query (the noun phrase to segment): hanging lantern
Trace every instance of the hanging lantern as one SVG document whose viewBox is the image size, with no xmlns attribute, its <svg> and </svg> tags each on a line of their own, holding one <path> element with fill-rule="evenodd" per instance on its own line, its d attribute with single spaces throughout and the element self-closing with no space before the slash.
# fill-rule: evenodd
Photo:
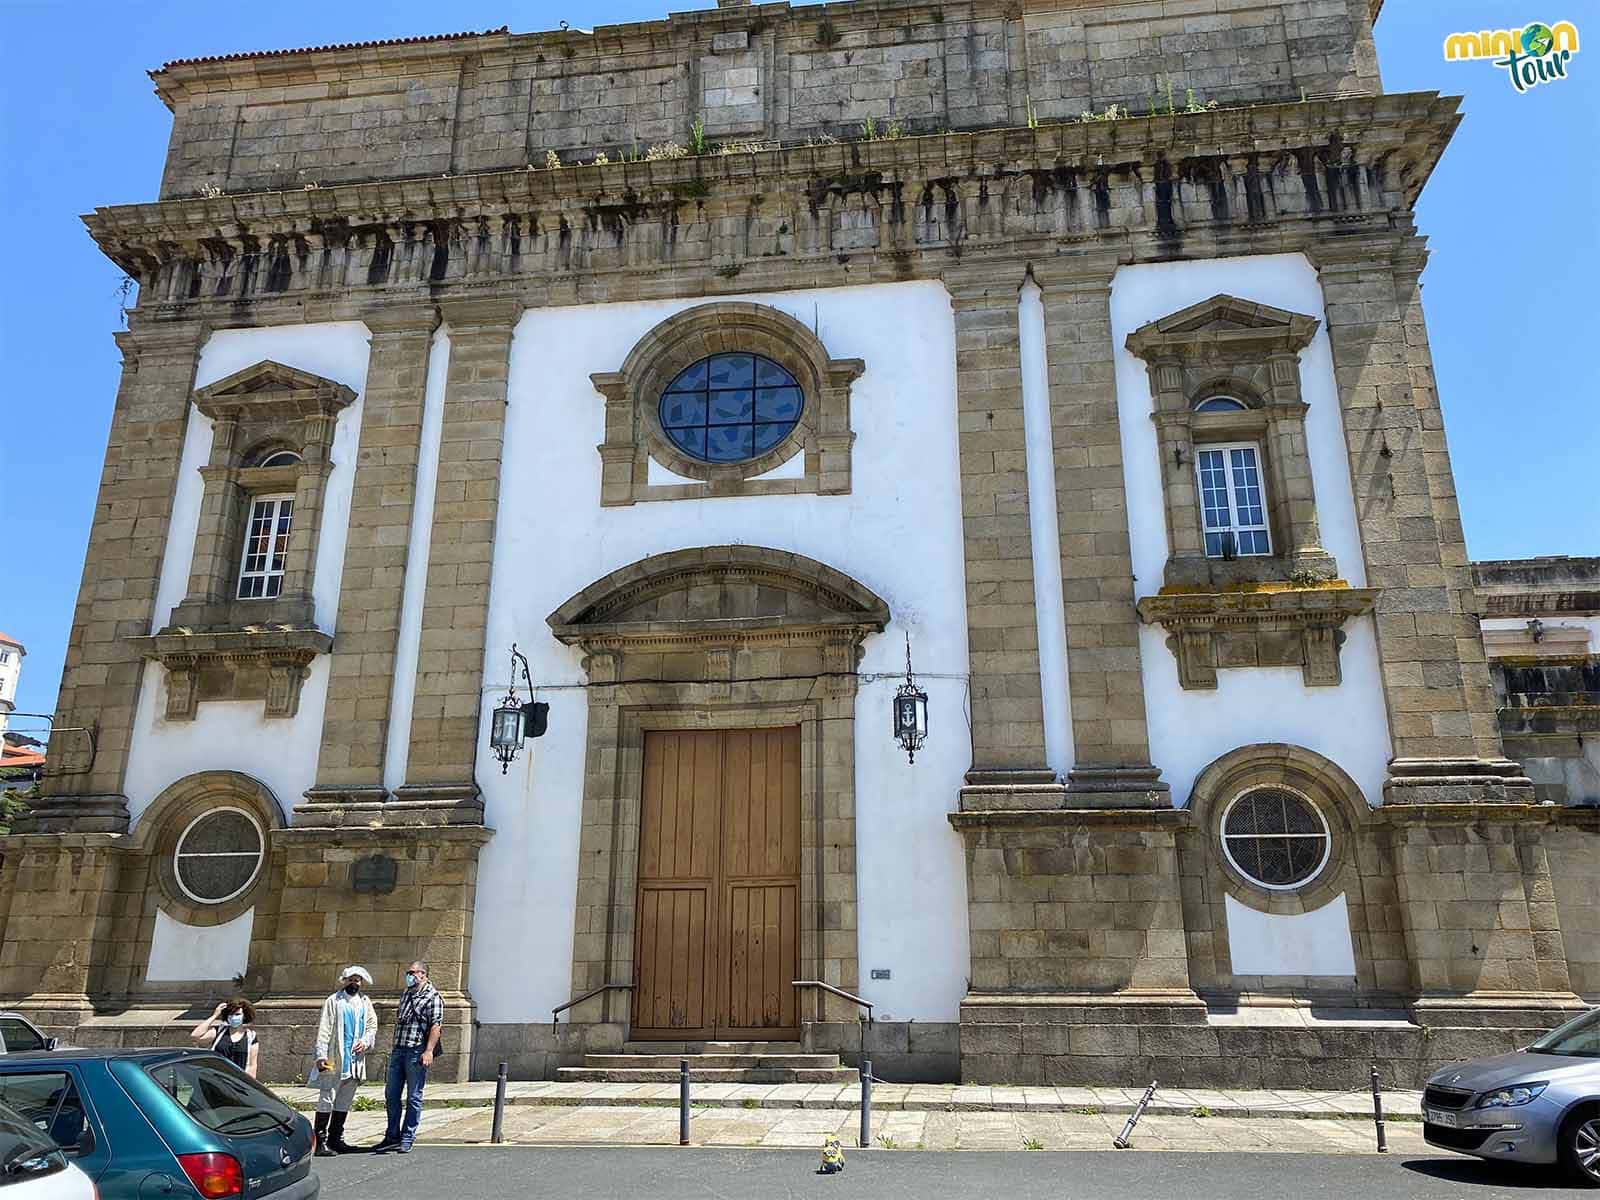
<svg viewBox="0 0 1600 1200">
<path fill-rule="evenodd" d="M 908 754 L 908 761 L 914 763 L 916 751 L 924 745 L 928 729 L 928 698 L 926 693 L 917 687 L 912 669 L 909 637 L 907 633 L 906 680 L 896 691 L 893 703 L 893 725 L 895 738 Z"/>
<path fill-rule="evenodd" d="M 543 736 L 547 728 L 548 704 L 531 700 L 532 686 L 527 661 L 514 644 L 511 649 L 511 670 L 507 696 L 493 711 L 490 734 L 491 747 L 502 766 L 502 774 L 506 773 L 527 738 Z M 519 699 L 515 679 L 519 664 L 530 696 L 528 703 Z"/>
</svg>

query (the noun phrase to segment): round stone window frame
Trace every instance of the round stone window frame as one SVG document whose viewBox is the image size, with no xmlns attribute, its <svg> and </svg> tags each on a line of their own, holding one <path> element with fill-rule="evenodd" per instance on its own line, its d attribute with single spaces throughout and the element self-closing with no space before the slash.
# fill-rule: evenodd
<svg viewBox="0 0 1600 1200">
<path fill-rule="evenodd" d="M 259 819 L 245 808 L 235 805 L 224 805 L 207 810 L 193 817 L 178 835 L 171 851 L 171 862 L 174 882 L 186 898 L 192 903 L 210 907 L 227 904 L 250 891 L 261 873 L 267 859 L 267 842 L 266 833 Z M 179 862 L 186 839 L 199 825 L 224 813 L 234 813 L 244 817 L 256 832 L 258 844 L 255 863 L 247 880 L 231 893 L 220 897 L 203 897 L 196 894 L 185 884 Z M 242 852 L 233 856 L 242 857 Z"/>
<path fill-rule="evenodd" d="M 1372 809 L 1358 785 L 1336 763 L 1304 747 L 1283 743 L 1258 743 L 1240 747 L 1219 757 L 1201 771 L 1190 793 L 1188 807 L 1194 814 L 1193 832 L 1205 860 L 1210 862 L 1222 891 L 1244 906 L 1266 913 L 1297 915 L 1320 909 L 1342 892 L 1353 899 L 1360 894 L 1358 843 L 1364 826 L 1372 819 Z M 1319 872 L 1301 884 L 1276 888 L 1263 885 L 1242 872 L 1225 852 L 1222 835 L 1223 820 L 1235 798 L 1262 787 L 1291 791 L 1314 808 L 1330 836 L 1327 850 Z"/>
<path fill-rule="evenodd" d="M 852 383 L 866 370 L 863 359 L 833 359 L 818 335 L 804 323 L 774 307 L 748 302 L 711 302 L 680 311 L 649 330 L 630 351 L 618 371 L 591 374 L 591 382 L 606 401 L 605 440 L 598 448 L 602 459 L 602 504 L 626 504 L 649 499 L 682 498 L 682 486 L 649 484 L 650 460 L 685 480 L 700 495 L 762 494 L 763 490 L 836 494 L 850 491 L 850 452 L 854 440 L 850 412 Z M 729 353 L 757 354 L 779 365 L 794 379 L 802 394 L 801 412 L 794 426 L 778 443 L 760 454 L 736 463 L 708 463 L 683 452 L 667 435 L 660 416 L 660 397 L 683 370 L 706 358 Z M 799 454 L 805 455 L 802 477 L 767 481 L 758 478 Z"/>
<path fill-rule="evenodd" d="M 1216 838 L 1223 857 L 1236 874 L 1251 886 L 1270 892 L 1300 892 L 1314 885 L 1331 863 L 1334 844 L 1334 836 L 1326 815 L 1314 800 L 1296 788 L 1284 784 L 1263 782 L 1248 786 L 1238 791 L 1222 805 L 1217 823 Z M 1257 878 L 1246 870 L 1235 858 L 1229 844 L 1230 836 L 1226 833 L 1228 817 L 1241 801 L 1259 792 L 1275 792 L 1289 795 L 1304 804 L 1316 818 L 1320 826 L 1323 843 L 1323 853 L 1315 868 L 1303 878 L 1286 884 L 1274 884 Z M 1296 836 L 1316 836 L 1308 834 Z"/>
<path fill-rule="evenodd" d="M 190 775 L 169 786 L 141 813 L 130 831 L 135 851 L 146 858 L 148 877 L 153 883 L 151 901 L 172 919 L 188 925 L 208 927 L 227 923 L 256 907 L 282 887 L 282 865 L 273 846 L 273 833 L 287 826 L 282 807 L 268 787 L 251 776 L 235 771 L 206 771 Z M 262 860 L 247 888 L 224 902 L 206 902 L 194 900 L 177 880 L 175 852 L 180 838 L 200 816 L 221 808 L 239 808 L 252 818 L 262 835 Z"/>
</svg>

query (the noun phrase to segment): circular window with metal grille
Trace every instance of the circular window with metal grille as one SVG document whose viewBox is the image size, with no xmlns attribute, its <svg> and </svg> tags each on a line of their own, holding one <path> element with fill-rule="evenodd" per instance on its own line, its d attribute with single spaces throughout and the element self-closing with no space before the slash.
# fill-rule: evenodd
<svg viewBox="0 0 1600 1200">
<path fill-rule="evenodd" d="M 203 904 L 220 904 L 241 895 L 256 878 L 263 858 L 263 834 L 255 818 L 242 809 L 221 808 L 201 815 L 189 824 L 179 837 L 174 854 L 174 873 L 179 887 L 190 899 Z"/>
<path fill-rule="evenodd" d="M 1230 803 L 1222 818 L 1222 845 L 1229 862 L 1248 880 L 1270 890 L 1288 890 L 1301 886 L 1316 877 L 1326 865 L 1331 849 L 1331 834 L 1318 808 L 1296 793 L 1278 787 L 1264 787 L 1242 793 Z"/>
<path fill-rule="evenodd" d="M 746 353 L 724 353 L 705 358 L 684 369 L 670 383 L 659 400 L 659 415 L 663 431 L 676 448 L 695 460 L 715 464 L 733 464 L 756 458 L 778 446 L 799 422 L 804 403 L 803 391 L 795 378 L 783 366 L 761 355 Z"/>
</svg>

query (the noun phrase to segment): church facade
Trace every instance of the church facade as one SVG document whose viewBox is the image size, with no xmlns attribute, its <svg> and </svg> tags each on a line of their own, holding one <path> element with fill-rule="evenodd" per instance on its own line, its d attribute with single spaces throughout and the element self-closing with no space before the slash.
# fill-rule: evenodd
<svg viewBox="0 0 1600 1200">
<path fill-rule="evenodd" d="M 84 220 L 102 250 L 139 282 L 42 795 L 0 847 L 0 999 L 83 1044 L 146 1044 L 180 1036 L 193 1006 L 242 988 L 268 1026 L 266 1076 L 301 1072 L 318 1003 L 350 961 L 391 987 L 408 960 L 424 958 L 449 1007 L 445 1077 L 545 1077 L 594 1053 L 700 1041 L 785 1042 L 872 1061 L 888 1079 L 1359 1086 L 1372 1062 L 1411 1085 L 1441 1061 L 1516 1046 L 1600 996 L 1600 813 L 1508 758 L 1455 496 L 1419 295 L 1427 252 L 1412 210 L 1460 117 L 1454 98 L 1381 90 L 1368 0 L 770 4 L 718 8 L 594 31 L 492 32 L 174 62 L 151 74 L 175 121 L 159 201 L 98 209 Z"/>
</svg>

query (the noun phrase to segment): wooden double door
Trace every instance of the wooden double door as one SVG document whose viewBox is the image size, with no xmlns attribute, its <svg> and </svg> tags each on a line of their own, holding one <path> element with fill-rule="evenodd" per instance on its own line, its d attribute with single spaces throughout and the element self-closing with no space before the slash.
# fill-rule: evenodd
<svg viewBox="0 0 1600 1200">
<path fill-rule="evenodd" d="M 775 729 L 649 732 L 645 736 L 639 856 L 632 1036 L 635 1040 L 792 1039 L 800 1035 L 795 980 L 799 978 L 800 730 L 792 727 Z"/>
</svg>

